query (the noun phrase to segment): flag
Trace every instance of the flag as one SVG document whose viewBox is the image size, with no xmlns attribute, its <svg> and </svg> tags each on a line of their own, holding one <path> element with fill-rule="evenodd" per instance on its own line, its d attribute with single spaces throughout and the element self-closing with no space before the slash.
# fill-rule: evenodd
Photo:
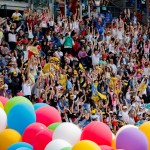
<svg viewBox="0 0 150 150">
<path fill-rule="evenodd" d="M 46 73 L 50 71 L 51 65 L 50 63 L 46 63 L 43 68 L 44 69 L 42 69 L 44 73 Z"/>
<path fill-rule="evenodd" d="M 138 91 L 142 93 L 143 93 L 146 88 L 147 87 L 145 83 L 143 83 L 139 86 Z"/>
<path fill-rule="evenodd" d="M 106 95 L 102 94 L 103 93 L 98 92 L 98 96 L 103 100 L 107 100 L 107 99 Z"/>
<path fill-rule="evenodd" d="M 33 54 L 38 55 L 39 55 L 39 50 L 37 46 L 28 46 L 28 59 L 30 59 L 32 55 L 35 55 Z"/>
</svg>

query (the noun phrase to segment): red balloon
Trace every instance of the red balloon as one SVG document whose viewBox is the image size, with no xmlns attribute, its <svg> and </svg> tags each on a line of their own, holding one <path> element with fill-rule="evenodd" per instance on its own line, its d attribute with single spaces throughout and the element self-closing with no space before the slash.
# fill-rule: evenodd
<svg viewBox="0 0 150 150">
<path fill-rule="evenodd" d="M 93 121 L 84 128 L 82 133 L 81 136 L 81 140 L 90 140 L 94 142 L 99 145 L 106 145 L 111 146 L 112 142 L 112 133 L 109 127 L 105 124 L 101 122 L 95 121 Z"/>
<path fill-rule="evenodd" d="M 48 143 L 52 141 L 52 139 L 53 131 L 48 129 L 47 129 L 40 131 L 35 137 L 33 143 L 33 149 L 36 150 L 44 150 L 44 149 Z"/>
<path fill-rule="evenodd" d="M 34 124 L 30 124 L 25 130 L 22 136 L 22 141 L 25 142 L 29 143 L 29 144 L 33 145 L 33 140 L 37 133 L 38 134 L 40 131 L 48 129 L 47 128 L 44 124 L 40 123 L 32 123 Z"/>
<path fill-rule="evenodd" d="M 0 100 L 2 103 L 4 107 L 7 102 L 8 100 L 8 98 L 1 96 L 0 95 Z"/>
<path fill-rule="evenodd" d="M 36 122 L 38 122 L 42 123 L 47 126 L 51 125 L 52 124 L 57 122 L 61 122 L 61 120 L 62 122 L 61 117 L 58 111 L 58 110 L 53 107 L 49 106 L 46 106 L 42 107 L 36 110 Z"/>
<path fill-rule="evenodd" d="M 100 146 L 101 150 L 115 150 L 115 149 L 109 146 L 105 145 L 102 145 Z"/>
</svg>

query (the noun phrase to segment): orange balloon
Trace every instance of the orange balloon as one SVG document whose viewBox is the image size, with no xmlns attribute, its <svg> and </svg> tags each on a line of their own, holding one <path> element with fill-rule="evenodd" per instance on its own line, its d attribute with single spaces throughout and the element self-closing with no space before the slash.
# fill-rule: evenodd
<svg viewBox="0 0 150 150">
<path fill-rule="evenodd" d="M 139 126 L 139 130 L 140 130 L 144 133 L 148 140 L 149 145 L 149 149 L 147 150 L 150 150 L 150 121 L 148 121 Z"/>
<path fill-rule="evenodd" d="M 116 138 L 114 134 L 112 132 L 112 143 L 111 147 L 115 149 L 113 150 L 116 150 Z"/>
<path fill-rule="evenodd" d="M 21 135 L 16 131 L 12 129 L 6 129 L 1 132 L 0 133 L 0 150 L 7 150 L 9 146 L 10 146 L 15 143 L 23 141 L 22 140 Z"/>
<path fill-rule="evenodd" d="M 1 101 L 0 102 L 0 108 L 4 109 L 4 107 Z"/>
</svg>

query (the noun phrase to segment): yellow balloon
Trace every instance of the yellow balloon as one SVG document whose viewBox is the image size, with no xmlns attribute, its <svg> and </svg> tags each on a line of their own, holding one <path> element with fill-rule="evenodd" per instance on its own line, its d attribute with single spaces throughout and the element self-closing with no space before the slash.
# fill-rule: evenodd
<svg viewBox="0 0 150 150">
<path fill-rule="evenodd" d="M 116 138 L 114 134 L 112 132 L 112 143 L 111 147 L 115 150 L 116 150 Z"/>
<path fill-rule="evenodd" d="M 101 148 L 95 143 L 91 141 L 86 140 L 82 140 L 84 141 L 81 141 L 74 145 L 75 146 L 71 149 L 74 150 L 101 150 Z"/>
<path fill-rule="evenodd" d="M 0 102 L 0 108 L 4 109 L 4 107 L 1 101 Z"/>
<path fill-rule="evenodd" d="M 17 142 L 21 142 L 22 140 L 21 135 L 16 131 L 12 129 L 6 129 L 1 132 L 0 133 L 0 150 L 7 150 L 8 148 L 8 147 Z"/>
<path fill-rule="evenodd" d="M 140 127 L 139 125 L 139 130 L 140 130 L 144 133 L 148 140 L 149 148 L 149 150 L 150 150 L 150 121 L 143 123 Z"/>
</svg>

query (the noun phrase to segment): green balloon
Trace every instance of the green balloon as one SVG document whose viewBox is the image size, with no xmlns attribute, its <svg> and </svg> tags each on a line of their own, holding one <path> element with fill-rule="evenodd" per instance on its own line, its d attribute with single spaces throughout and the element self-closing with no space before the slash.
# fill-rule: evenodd
<svg viewBox="0 0 150 150">
<path fill-rule="evenodd" d="M 60 149 L 62 150 L 72 150 L 72 148 L 70 147 L 66 147 L 64 148 Z"/>
<path fill-rule="evenodd" d="M 54 131 L 61 123 L 57 122 L 59 123 L 54 123 L 48 126 L 48 130 L 49 129 Z"/>
<path fill-rule="evenodd" d="M 25 103 L 31 105 L 33 108 L 34 110 L 34 108 L 31 102 L 29 102 L 31 101 L 26 98 L 21 96 L 17 96 L 12 98 L 6 103 L 6 104 L 4 108 L 4 109 L 6 113 L 7 114 L 8 114 L 12 107 L 19 103 Z"/>
</svg>

